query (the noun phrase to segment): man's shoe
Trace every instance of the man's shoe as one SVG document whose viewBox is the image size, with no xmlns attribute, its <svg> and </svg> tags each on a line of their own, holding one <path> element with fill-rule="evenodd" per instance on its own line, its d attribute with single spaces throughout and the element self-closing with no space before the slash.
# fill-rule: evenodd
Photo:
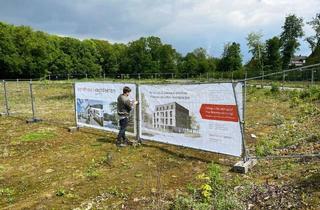
<svg viewBox="0 0 320 210">
<path fill-rule="evenodd" d="M 132 146 L 136 146 L 139 145 L 139 142 L 135 140 L 131 140 L 125 139 L 125 144 Z"/>
<path fill-rule="evenodd" d="M 126 147 L 127 145 L 123 143 L 116 143 L 116 146 L 119 147 Z"/>
</svg>

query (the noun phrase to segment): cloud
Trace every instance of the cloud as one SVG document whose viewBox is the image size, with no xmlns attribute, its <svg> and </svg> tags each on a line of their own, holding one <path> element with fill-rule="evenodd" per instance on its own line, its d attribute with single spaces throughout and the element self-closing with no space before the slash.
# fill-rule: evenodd
<svg viewBox="0 0 320 210">
<path fill-rule="evenodd" d="M 224 44 L 231 41 L 239 42 L 246 57 L 248 57 L 245 38 L 249 32 L 262 30 L 266 39 L 275 35 L 279 35 L 286 15 L 293 13 L 310 20 L 318 11 L 320 0 L 310 0 L 304 4 L 299 0 L 203 0 L 199 1 L 189 0 L 92 0 L 70 0 L 66 1 L 46 0 L 11 0 L 0 2 L 0 20 L 15 24 L 29 25 L 37 29 L 56 34 L 74 36 L 80 38 L 99 38 L 119 42 L 127 42 L 142 36 L 154 35 L 159 36 L 166 42 L 170 43 L 181 52 L 185 53 L 197 47 L 204 47 L 216 56 L 221 54 Z M 307 35 L 311 32 L 310 28 L 306 27 Z M 302 45 L 302 49 L 307 49 L 306 45 Z"/>
</svg>

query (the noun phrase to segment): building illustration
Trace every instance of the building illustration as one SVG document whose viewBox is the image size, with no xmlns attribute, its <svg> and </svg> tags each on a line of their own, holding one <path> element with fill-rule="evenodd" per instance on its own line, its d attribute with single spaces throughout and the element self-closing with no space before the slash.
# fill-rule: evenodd
<svg viewBox="0 0 320 210">
<path fill-rule="evenodd" d="M 83 109 L 78 108 L 81 110 L 78 114 L 78 118 L 80 122 L 85 122 L 83 123 L 99 126 L 103 126 L 104 118 L 103 105 L 101 104 L 92 104 L 88 103 Z"/>
<path fill-rule="evenodd" d="M 155 106 L 155 110 L 153 114 L 153 118 L 152 122 L 153 128 L 163 130 L 168 130 L 173 132 L 182 133 L 183 133 L 187 131 L 191 128 L 191 122 L 189 114 L 189 110 L 184 107 L 176 102 L 171 102 L 173 103 L 169 103 L 161 105 L 157 105 Z"/>
</svg>

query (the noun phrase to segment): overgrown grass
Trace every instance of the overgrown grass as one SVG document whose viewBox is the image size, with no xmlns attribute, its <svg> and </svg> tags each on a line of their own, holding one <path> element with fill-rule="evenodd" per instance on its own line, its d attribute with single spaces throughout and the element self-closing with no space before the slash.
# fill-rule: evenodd
<svg viewBox="0 0 320 210">
<path fill-rule="evenodd" d="M 223 180 L 221 176 L 221 170 L 220 166 L 213 163 L 208 165 L 207 173 L 197 175 L 197 179 L 200 180 L 200 184 L 198 187 L 188 186 L 189 194 L 185 196 L 178 196 L 172 204 L 170 209 L 175 210 L 193 209 L 198 210 L 208 210 L 213 209 L 218 210 L 245 209 L 244 205 L 239 197 L 235 193 Z"/>
<path fill-rule="evenodd" d="M 280 93 L 277 97 L 281 97 L 283 101 L 287 99 L 290 105 L 289 109 L 297 109 L 299 113 L 290 120 L 283 118 L 285 117 L 277 113 L 273 113 L 272 118 L 272 123 L 269 125 L 277 126 L 277 130 L 276 128 L 272 135 L 266 136 L 259 140 L 255 148 L 256 152 L 256 155 L 261 156 L 272 155 L 275 151 L 275 149 L 284 148 L 300 143 L 309 136 L 311 131 L 312 127 L 307 128 L 303 125 L 311 118 L 315 118 L 320 117 L 320 109 L 313 103 L 320 100 L 320 87 L 311 87 L 300 91 L 284 91 Z M 275 92 L 271 88 L 270 92 Z"/>
</svg>

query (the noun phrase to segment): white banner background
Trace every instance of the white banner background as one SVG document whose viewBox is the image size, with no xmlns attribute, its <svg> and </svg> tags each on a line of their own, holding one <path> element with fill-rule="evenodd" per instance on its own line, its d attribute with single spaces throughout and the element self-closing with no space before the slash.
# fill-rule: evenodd
<svg viewBox="0 0 320 210">
<path fill-rule="evenodd" d="M 178 145 L 236 156 L 240 156 L 242 152 L 242 134 L 238 116 L 235 116 L 236 104 L 232 83 L 218 83 L 214 84 L 180 85 L 143 85 L 139 86 L 140 115 L 140 137 L 144 139 L 148 139 L 161 142 Z M 237 99 L 240 120 L 243 120 L 243 92 L 242 83 L 238 83 L 235 88 Z M 233 112 L 224 111 L 222 115 L 219 110 L 227 109 L 232 110 L 233 107 Z M 204 115 L 208 115 L 206 120 L 201 116 L 200 109 Z M 211 119 L 217 117 L 216 112 L 223 119 Z"/>
<path fill-rule="evenodd" d="M 135 100 L 136 96 L 136 84 L 114 83 L 110 83 L 85 82 L 81 83 L 75 83 L 76 113 L 77 125 L 100 129 L 109 131 L 118 132 L 118 117 L 116 109 L 116 104 L 118 96 L 122 93 L 124 85 L 130 87 L 132 91 L 129 96 L 131 100 Z M 134 111 L 132 111 L 128 128 L 128 134 L 135 135 L 136 126 L 135 125 L 135 116 Z"/>
</svg>

